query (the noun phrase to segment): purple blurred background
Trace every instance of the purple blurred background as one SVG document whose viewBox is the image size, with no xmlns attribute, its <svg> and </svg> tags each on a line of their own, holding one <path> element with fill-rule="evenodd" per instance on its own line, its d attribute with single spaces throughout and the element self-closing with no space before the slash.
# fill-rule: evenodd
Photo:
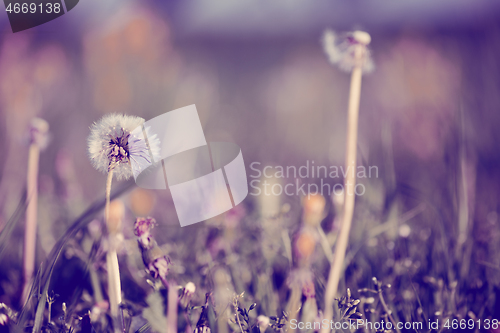
<svg viewBox="0 0 500 333">
<path fill-rule="evenodd" d="M 376 1 L 266 1 L 194 0 L 174 2 L 166 1 L 82 0 L 72 11 L 53 21 L 13 35 L 4 12 L 0 17 L 0 228 L 15 209 L 25 185 L 27 155 L 26 132 L 30 119 L 37 116 L 49 121 L 52 141 L 40 160 L 41 219 L 64 220 L 78 215 L 90 202 L 103 195 L 105 176 L 94 170 L 87 157 L 86 142 L 90 125 L 105 113 L 116 112 L 136 115 L 148 119 L 185 105 L 196 104 L 208 141 L 233 141 L 241 147 L 247 167 L 255 160 L 265 165 L 301 165 L 313 160 L 319 165 L 343 165 L 349 75 L 330 66 L 319 42 L 324 29 L 346 30 L 363 29 L 371 34 L 375 72 L 364 76 L 360 110 L 359 141 L 360 164 L 378 166 L 380 176 L 367 182 L 383 211 L 397 198 L 405 211 L 422 201 L 433 204 L 449 233 L 456 233 L 457 183 L 464 180 L 468 185 L 468 203 L 478 245 L 500 240 L 497 214 L 500 202 L 500 130 L 500 2 L 464 0 Z M 156 217 L 162 228 L 178 229 L 179 225 L 168 194 L 154 193 L 157 198 Z M 55 225 L 48 226 L 50 239 L 40 242 L 45 253 L 64 230 Z M 500 256 L 488 258 L 489 263 L 500 265 Z"/>
</svg>

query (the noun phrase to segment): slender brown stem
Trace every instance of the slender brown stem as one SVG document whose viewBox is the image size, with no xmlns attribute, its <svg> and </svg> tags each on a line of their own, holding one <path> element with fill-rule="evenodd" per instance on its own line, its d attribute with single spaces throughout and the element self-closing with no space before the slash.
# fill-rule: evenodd
<svg viewBox="0 0 500 333">
<path fill-rule="evenodd" d="M 193 332 L 192 327 L 188 313 L 185 310 L 183 314 L 186 322 L 186 333 L 191 333 Z"/>
<path fill-rule="evenodd" d="M 393 327 L 395 328 L 397 333 L 400 333 L 400 331 L 397 327 L 396 323 L 392 316 L 391 312 L 388 307 L 383 296 L 382 292 L 382 288 L 379 288 L 378 295 L 379 293 L 379 298 L 381 302 L 382 306 L 387 314 L 389 318 L 392 323 Z"/>
<path fill-rule="evenodd" d="M 236 300 L 235 303 L 234 307 L 237 320 L 239 327 L 242 333 L 244 333 L 244 331 L 242 327 L 241 322 L 239 318 L 238 304 L 238 300 Z"/>
</svg>

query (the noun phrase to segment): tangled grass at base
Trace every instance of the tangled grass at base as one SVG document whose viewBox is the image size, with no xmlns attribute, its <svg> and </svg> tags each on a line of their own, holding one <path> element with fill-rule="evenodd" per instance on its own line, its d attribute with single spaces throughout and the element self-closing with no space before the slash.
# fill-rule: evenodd
<svg viewBox="0 0 500 333">
<path fill-rule="evenodd" d="M 153 218 L 137 218 L 134 229 L 129 210 L 124 221 L 122 241 L 117 251 L 122 283 L 121 324 L 126 332 L 166 332 L 169 318 L 174 317 L 177 332 L 278 332 L 291 331 L 290 322 L 322 322 L 322 296 L 330 263 L 321 242 L 334 243 L 337 234 L 336 223 L 338 212 L 334 204 L 319 196 L 314 196 L 309 200 L 276 206 L 276 214 L 264 218 L 257 208 L 241 205 L 196 227 L 175 229 L 166 244 L 158 244 L 154 238 L 162 233 L 162 226 L 151 229 L 155 224 Z M 449 247 L 441 247 L 438 239 L 446 240 L 439 229 L 422 223 L 430 207 L 419 208 L 410 220 L 405 220 L 405 214 L 399 217 L 395 227 L 391 221 L 378 221 L 376 226 L 366 228 L 378 213 L 367 200 L 360 199 L 346 260 L 346 269 L 341 281 L 341 288 L 346 291 L 337 298 L 333 321 L 351 321 L 360 319 L 372 322 L 424 322 L 439 320 L 443 326 L 448 319 L 494 319 L 497 289 L 488 280 L 481 284 L 471 275 L 459 276 L 463 261 L 452 259 Z M 105 229 L 101 221 L 95 220 L 68 239 L 52 276 L 41 331 L 46 332 L 88 332 L 89 323 L 96 332 L 114 332 L 113 321 L 110 316 L 107 298 L 105 265 L 106 239 L 99 231 Z M 15 332 L 16 324 L 24 323 L 26 331 L 33 327 L 33 318 L 2 304 L 0 322 Z M 68 281 L 68 273 L 76 268 L 82 277 Z M 96 285 L 103 287 L 101 300 L 97 301 Z M 136 189 L 131 197 L 137 200 L 145 193 Z M 69 282 L 74 286 L 70 293 L 60 287 Z M 396 235 L 392 235 L 391 228 L 396 228 Z M 440 332 L 449 330 L 441 325 Z M 90 273 L 91 268 L 96 273 L 94 278 Z"/>
</svg>

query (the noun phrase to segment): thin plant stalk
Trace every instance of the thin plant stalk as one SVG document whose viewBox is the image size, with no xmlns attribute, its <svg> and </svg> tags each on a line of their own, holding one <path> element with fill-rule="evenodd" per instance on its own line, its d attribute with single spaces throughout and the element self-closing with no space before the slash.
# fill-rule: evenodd
<svg viewBox="0 0 500 333">
<path fill-rule="evenodd" d="M 89 271 L 90 278 L 93 292 L 94 296 L 94 299 L 95 303 L 99 303 L 103 301 L 103 297 L 101 288 L 99 278 L 96 271 L 94 267 L 90 264 Z"/>
<path fill-rule="evenodd" d="M 173 333 L 177 332 L 178 310 L 179 297 L 178 292 L 178 288 L 174 287 L 175 283 L 174 281 L 168 282 L 164 276 L 160 275 L 159 277 L 167 291 L 167 303 L 168 306 L 167 311 L 167 333 Z"/>
<path fill-rule="evenodd" d="M 106 262 L 108 274 L 108 288 L 111 316 L 115 319 L 117 319 L 119 312 L 119 305 L 121 302 L 121 287 L 118 260 L 116 250 L 116 231 L 112 230 L 109 219 L 110 201 L 111 187 L 114 168 L 111 167 L 108 174 L 106 185 L 105 219 L 109 234 L 109 250 L 106 256 Z"/>
<path fill-rule="evenodd" d="M 168 288 L 168 298 L 167 321 L 167 333 L 176 333 L 177 331 L 178 304 L 179 301 L 178 290 L 175 286 L 175 282 L 174 284 L 172 280 Z"/>
<path fill-rule="evenodd" d="M 330 271 L 325 294 L 325 317 L 329 322 L 333 317 L 333 310 L 334 298 L 337 291 L 344 264 L 344 260 L 346 252 L 354 209 L 356 176 L 357 135 L 358 129 L 358 118 L 361 88 L 362 67 L 359 63 L 352 69 L 348 111 L 347 135 L 346 146 L 346 166 L 347 174 L 344 181 L 345 198 L 341 229 L 336 243 L 334 256 Z M 354 55 L 356 60 L 361 58 L 364 45 L 356 45 Z M 327 329 L 322 329 L 322 333 L 326 333 Z"/>
<path fill-rule="evenodd" d="M 110 198 L 112 181 L 114 170 L 114 168 L 110 168 L 110 169 L 108 173 L 106 184 L 106 196 L 105 211 L 105 215 L 106 225 L 108 222 L 109 216 L 110 202 Z"/>
<path fill-rule="evenodd" d="M 39 162 L 40 148 L 36 142 L 34 142 L 29 146 L 27 181 L 27 197 L 28 203 L 26 213 L 26 218 L 24 238 L 23 272 L 23 279 L 24 283 L 22 299 L 23 305 L 26 302 L 29 294 L 29 285 L 34 272 L 35 262 L 36 242 L 37 220 L 38 190 L 38 180 Z"/>
</svg>

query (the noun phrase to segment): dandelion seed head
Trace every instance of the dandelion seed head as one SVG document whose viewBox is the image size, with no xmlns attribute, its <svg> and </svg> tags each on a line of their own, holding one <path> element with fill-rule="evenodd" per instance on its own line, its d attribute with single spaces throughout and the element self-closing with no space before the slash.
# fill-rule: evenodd
<svg viewBox="0 0 500 333">
<path fill-rule="evenodd" d="M 49 126 L 48 122 L 43 119 L 35 117 L 35 118 L 31 119 L 28 130 L 28 138 L 29 144 L 33 144 L 37 145 L 40 149 L 44 149 L 47 147 L 50 140 L 49 130 Z"/>
<path fill-rule="evenodd" d="M 323 35 L 322 42 L 324 50 L 327 55 L 329 60 L 333 65 L 337 65 L 341 70 L 349 72 L 356 66 L 360 65 L 364 72 L 371 72 L 374 67 L 370 51 L 366 46 L 371 42 L 371 38 L 368 33 L 361 31 L 356 31 L 340 35 L 331 30 L 326 30 Z M 362 52 L 361 57 L 357 58 L 355 55 L 355 51 L 358 46 L 362 46 Z"/>
<path fill-rule="evenodd" d="M 367 33 L 362 31 L 354 31 L 352 34 L 353 39 L 362 44 L 366 45 L 370 44 L 371 40 L 371 36 Z"/>
<path fill-rule="evenodd" d="M 99 171 L 106 173 L 113 170 L 114 174 L 118 180 L 130 178 L 132 175 L 136 176 L 147 168 L 160 160 L 160 142 L 156 134 L 152 134 L 149 127 L 143 127 L 144 119 L 136 116 L 132 116 L 116 114 L 110 114 L 105 116 L 91 126 L 90 133 L 88 140 L 88 149 L 89 157 L 94 167 Z M 147 139 L 143 136 L 146 135 Z"/>
</svg>

